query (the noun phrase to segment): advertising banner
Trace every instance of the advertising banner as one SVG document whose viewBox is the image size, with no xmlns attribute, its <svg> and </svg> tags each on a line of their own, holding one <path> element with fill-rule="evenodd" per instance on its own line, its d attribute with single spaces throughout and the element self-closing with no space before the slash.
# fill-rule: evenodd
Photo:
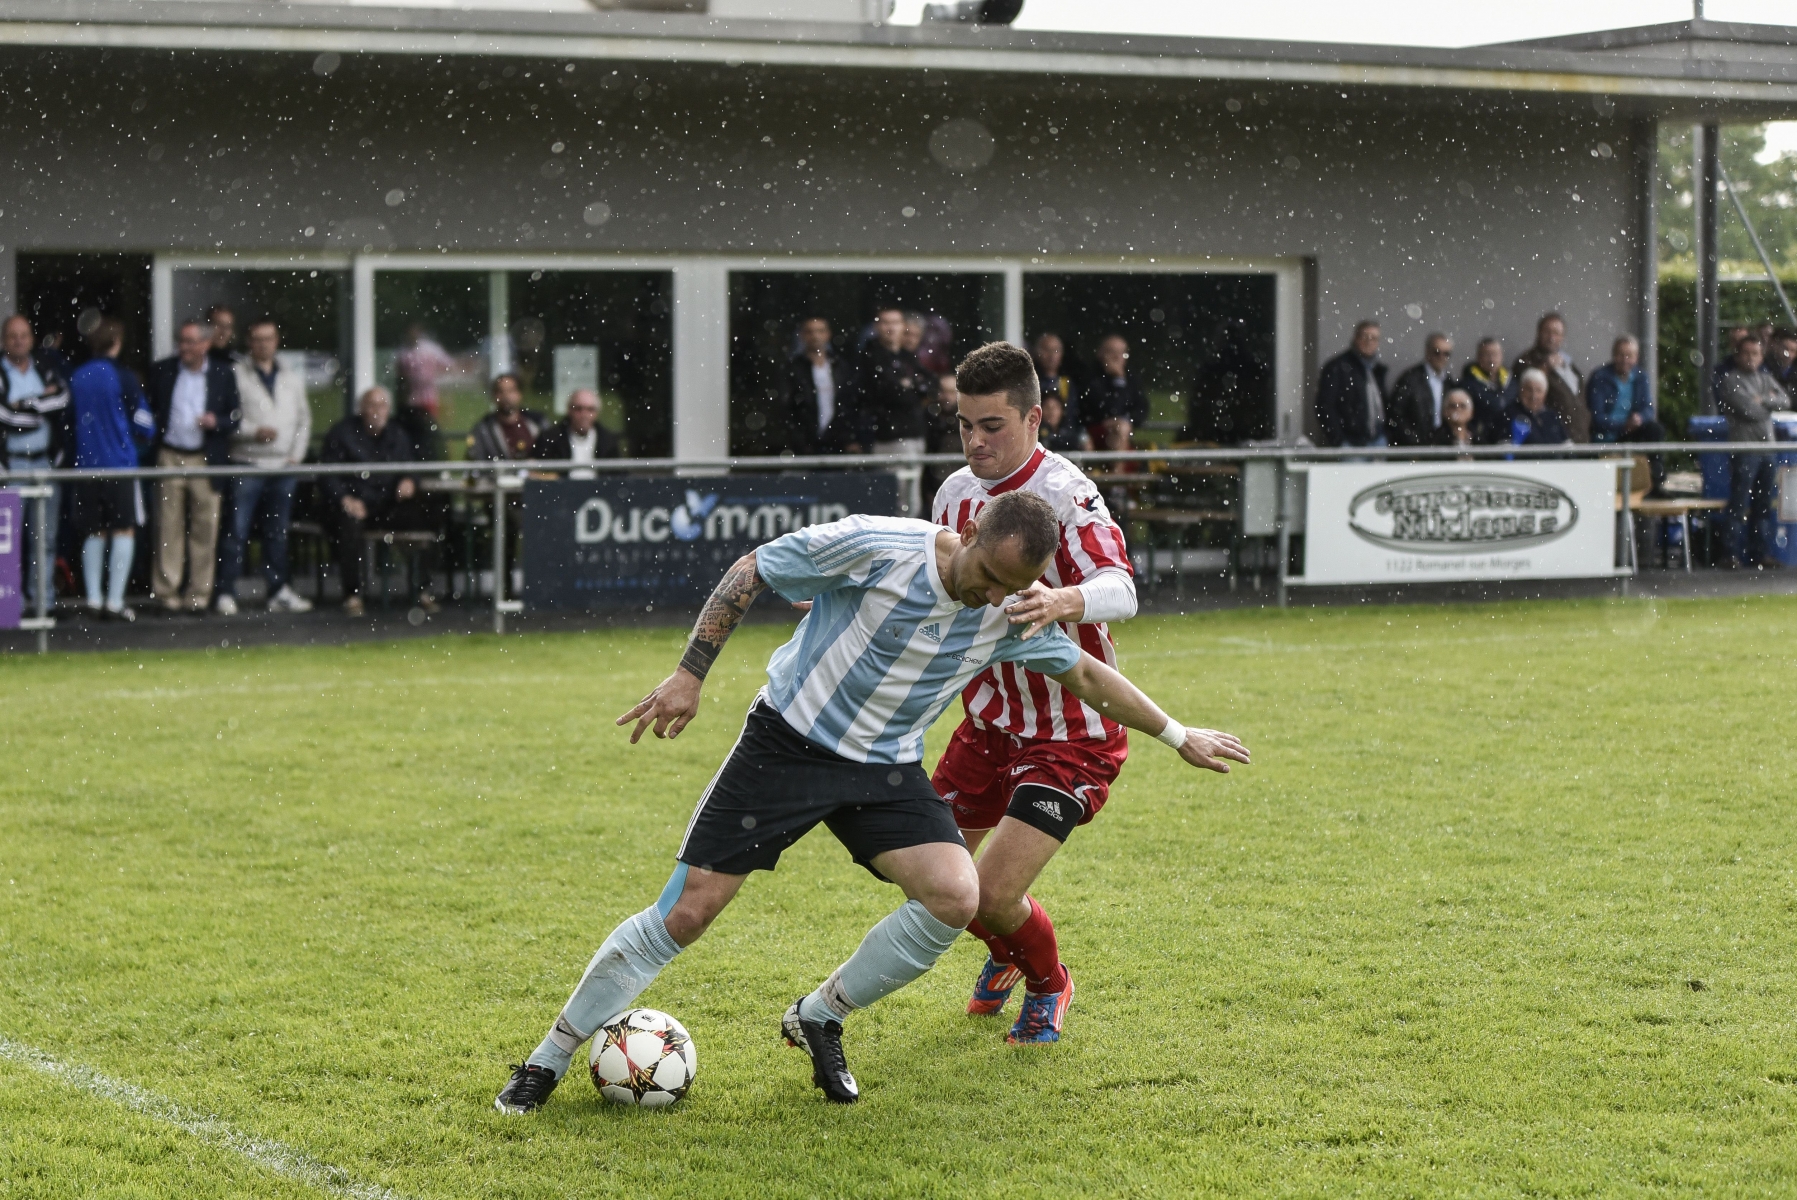
<svg viewBox="0 0 1797 1200">
<path fill-rule="evenodd" d="M 0 490 L 0 629 L 11 629 L 19 626 L 23 613 L 22 595 L 24 534 L 23 525 L 23 499 L 16 492 Z"/>
<path fill-rule="evenodd" d="M 1353 584 L 1601 577 L 1630 573 L 1617 565 L 1617 462 L 1535 461 L 1525 462 L 1411 464 L 1387 463 L 1309 465 L 1303 576 L 1289 577 L 1291 584 Z"/>
<path fill-rule="evenodd" d="M 530 608 L 643 607 L 652 604 L 697 604 L 707 596 L 731 563 L 761 544 L 792 530 L 857 514 L 896 515 L 899 485 L 891 472 L 874 471 L 714 477 L 614 477 L 580 481 L 527 481 L 523 492 L 524 602 Z"/>
</svg>

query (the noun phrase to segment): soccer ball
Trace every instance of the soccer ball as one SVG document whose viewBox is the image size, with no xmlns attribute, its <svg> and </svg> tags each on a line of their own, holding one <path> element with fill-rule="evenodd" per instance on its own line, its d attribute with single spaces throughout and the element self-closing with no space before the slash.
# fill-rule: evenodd
<svg viewBox="0 0 1797 1200">
<path fill-rule="evenodd" d="M 696 1072 L 696 1049 L 686 1029 L 675 1018 L 654 1009 L 640 1008 L 625 1011 L 604 1024 L 593 1041 L 590 1066 L 592 1078 L 601 1095 L 614 1103 L 660 1108 L 675 1103 L 688 1091 Z"/>
</svg>

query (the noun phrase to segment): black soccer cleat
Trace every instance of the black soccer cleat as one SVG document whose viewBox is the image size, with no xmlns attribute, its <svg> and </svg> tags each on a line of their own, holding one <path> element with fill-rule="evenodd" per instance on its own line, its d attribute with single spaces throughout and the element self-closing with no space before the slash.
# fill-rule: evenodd
<svg viewBox="0 0 1797 1200">
<path fill-rule="evenodd" d="M 559 1082 L 559 1077 L 546 1067 L 526 1063 L 513 1066 L 511 1078 L 493 1102 L 495 1109 L 502 1114 L 519 1115 L 530 1113 L 545 1103 Z"/>
<path fill-rule="evenodd" d="M 858 1100 L 858 1085 L 847 1067 L 841 1041 L 842 1024 L 834 1020 L 818 1023 L 803 1019 L 800 1015 L 799 1002 L 795 1001 L 782 1018 L 782 1033 L 789 1045 L 806 1051 L 813 1061 L 813 1084 L 822 1090 L 829 1101 L 840 1104 L 852 1104 Z"/>
</svg>

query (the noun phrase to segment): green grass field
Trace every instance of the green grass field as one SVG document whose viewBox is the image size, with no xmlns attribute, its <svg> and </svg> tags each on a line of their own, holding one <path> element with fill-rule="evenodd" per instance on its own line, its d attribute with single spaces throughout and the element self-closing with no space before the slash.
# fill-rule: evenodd
<svg viewBox="0 0 1797 1200">
<path fill-rule="evenodd" d="M 1074 838 L 1040 884 L 1080 988 L 1064 1044 L 1023 1050 L 960 1011 L 984 950 L 967 938 L 923 981 L 853 1019 L 847 1045 L 865 1097 L 853 1110 L 826 1107 L 776 1033 L 779 1012 L 848 954 L 866 927 L 898 903 L 821 831 L 797 846 L 642 998 L 687 1023 L 700 1049 L 699 1082 L 684 1104 L 662 1113 L 616 1109 L 573 1075 L 537 1117 L 504 1120 L 487 1107 L 507 1068 L 535 1045 L 602 935 L 656 896 L 695 796 L 730 744 L 780 627 L 746 627 L 719 664 L 704 719 L 679 741 L 630 747 L 610 719 L 669 669 L 683 637 L 677 630 L 172 655 L 117 654 L 0 661 L 7 714 L 0 810 L 0 1040 L 0 1197 L 320 1195 L 222 1146 L 30 1067 L 17 1046 L 103 1073 L 407 1197 L 1349 1194 L 1797 1193 L 1796 730 L 1791 726 L 1797 602 L 1769 599 L 1235 613 L 1135 621 L 1121 636 L 1125 669 L 1184 718 L 1239 731 L 1257 762 L 1227 779 L 1191 772 L 1144 738 L 1106 812 Z"/>
</svg>

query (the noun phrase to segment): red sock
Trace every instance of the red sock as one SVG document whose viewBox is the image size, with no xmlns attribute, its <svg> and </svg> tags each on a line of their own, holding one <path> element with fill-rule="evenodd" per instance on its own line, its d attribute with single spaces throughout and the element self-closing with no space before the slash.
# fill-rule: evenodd
<svg viewBox="0 0 1797 1200">
<path fill-rule="evenodd" d="M 1036 994 L 1057 993 L 1064 990 L 1068 983 L 1068 975 L 1058 956 L 1058 945 L 1053 925 L 1047 913 L 1033 897 L 1027 897 L 1032 913 L 1022 926 L 1002 939 L 1009 953 L 1009 961 L 1023 972 L 1027 989 Z"/>
<path fill-rule="evenodd" d="M 1011 951 L 1004 938 L 988 932 L 976 918 L 967 925 L 967 931 L 978 938 L 986 944 L 993 960 L 1001 964 L 1014 966 Z"/>
</svg>

